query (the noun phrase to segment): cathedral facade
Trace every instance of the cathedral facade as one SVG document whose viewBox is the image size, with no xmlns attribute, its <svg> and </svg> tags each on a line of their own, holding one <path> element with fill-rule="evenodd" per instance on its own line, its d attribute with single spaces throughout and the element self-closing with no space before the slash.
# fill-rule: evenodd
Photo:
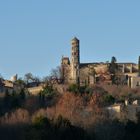
<svg viewBox="0 0 140 140">
<path fill-rule="evenodd" d="M 62 57 L 61 63 L 62 75 L 63 80 L 64 78 L 64 83 L 71 84 L 69 83 L 74 84 L 78 83 L 81 85 L 87 84 L 92 85 L 96 83 L 103 82 L 110 84 L 111 82 L 111 76 L 112 76 L 109 70 L 109 67 L 110 63 L 108 62 L 104 63 L 102 62 L 84 63 L 80 63 L 80 41 L 76 37 L 71 40 L 71 56 L 70 60 L 68 57 Z M 140 60 L 138 64 L 137 64 L 129 62 L 122 63 L 118 63 L 117 61 L 118 69 L 118 74 L 120 77 L 122 81 L 126 82 L 132 77 L 138 77 L 140 72 Z M 126 78 L 127 76 L 127 80 Z"/>
</svg>

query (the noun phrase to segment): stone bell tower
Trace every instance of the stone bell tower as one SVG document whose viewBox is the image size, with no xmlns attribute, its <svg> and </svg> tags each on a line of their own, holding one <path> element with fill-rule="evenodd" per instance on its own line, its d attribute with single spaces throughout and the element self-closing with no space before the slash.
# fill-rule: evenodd
<svg viewBox="0 0 140 140">
<path fill-rule="evenodd" d="M 71 54 L 71 77 L 72 83 L 76 83 L 75 84 L 79 83 L 79 72 L 80 58 L 80 47 L 79 46 L 80 42 L 76 37 L 72 39 L 71 43 L 72 47 Z"/>
</svg>

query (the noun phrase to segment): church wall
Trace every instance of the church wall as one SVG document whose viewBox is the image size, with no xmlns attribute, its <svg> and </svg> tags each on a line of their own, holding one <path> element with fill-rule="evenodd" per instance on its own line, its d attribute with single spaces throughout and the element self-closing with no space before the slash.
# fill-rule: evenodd
<svg viewBox="0 0 140 140">
<path fill-rule="evenodd" d="M 82 67 L 84 68 L 80 68 L 80 84 L 83 85 L 90 83 L 89 82 L 89 68 L 87 67 Z"/>
<path fill-rule="evenodd" d="M 80 84 L 93 84 L 98 81 L 106 82 L 107 83 L 111 81 L 111 75 L 109 71 L 109 63 L 102 63 L 104 62 L 98 63 L 80 63 L 80 45 L 79 47 L 80 42 L 77 38 L 73 38 L 71 42 L 72 47 L 71 50 L 71 60 L 70 62 L 68 57 L 63 57 L 62 60 L 62 65 L 64 81 L 66 83 L 78 83 L 80 79 Z M 116 63 L 118 64 L 118 68 L 117 73 L 120 79 L 126 79 L 127 75 L 130 79 L 132 77 L 138 77 L 139 68 L 140 66 L 138 64 L 127 62 L 129 63 L 124 62 L 126 63 Z M 93 77 L 93 73 L 90 71 L 94 69 L 94 75 Z M 139 62 L 140 64 L 140 59 Z"/>
</svg>

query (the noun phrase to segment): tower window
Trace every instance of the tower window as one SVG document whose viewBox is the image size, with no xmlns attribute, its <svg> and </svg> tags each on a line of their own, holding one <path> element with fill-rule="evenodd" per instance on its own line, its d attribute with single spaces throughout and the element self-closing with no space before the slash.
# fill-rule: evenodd
<svg viewBox="0 0 140 140">
<path fill-rule="evenodd" d="M 140 81 L 139 83 L 138 81 L 136 86 L 140 86 Z"/>
</svg>

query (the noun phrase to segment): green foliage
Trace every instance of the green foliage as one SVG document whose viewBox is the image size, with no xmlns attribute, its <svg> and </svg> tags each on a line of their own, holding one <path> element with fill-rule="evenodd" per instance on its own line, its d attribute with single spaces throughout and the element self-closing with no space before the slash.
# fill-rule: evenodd
<svg viewBox="0 0 140 140">
<path fill-rule="evenodd" d="M 5 94 L 4 100 L 4 104 L 6 111 L 11 109 L 16 108 L 20 106 L 19 103 L 20 103 L 18 99 L 18 95 L 13 91 L 13 92 L 11 95 L 8 90 L 7 90 Z"/>
<path fill-rule="evenodd" d="M 111 76 L 112 84 L 118 84 L 118 79 L 117 75 L 118 69 L 118 64 L 116 63 L 117 61 L 117 59 L 113 56 L 111 60 L 111 64 L 110 62 L 108 69 L 109 67 L 109 71 L 112 75 Z"/>
<path fill-rule="evenodd" d="M 54 90 L 52 86 L 47 86 L 43 89 L 44 90 L 40 92 L 40 96 L 48 98 L 52 98 L 56 95 L 56 91 Z"/>
<path fill-rule="evenodd" d="M 6 90 L 4 98 L 5 103 L 6 102 L 8 102 L 10 98 L 10 95 L 8 90 Z"/>
<path fill-rule="evenodd" d="M 40 128 L 49 128 L 50 127 L 50 123 L 48 119 L 48 118 L 40 116 L 41 117 L 36 117 L 33 121 L 33 126 L 39 129 Z"/>
<path fill-rule="evenodd" d="M 72 92 L 76 94 L 79 93 L 79 86 L 76 84 L 71 84 L 68 89 L 69 92 Z"/>
<path fill-rule="evenodd" d="M 16 81 L 16 84 L 21 85 L 25 85 L 25 81 L 20 78 Z"/>
<path fill-rule="evenodd" d="M 86 90 L 87 86 L 79 86 L 76 84 L 71 84 L 68 89 L 68 91 L 73 93 L 81 95 L 81 94 L 86 93 Z"/>
<path fill-rule="evenodd" d="M 11 108 L 17 108 L 21 107 L 21 103 L 20 105 L 21 101 L 20 103 L 20 98 L 18 94 L 17 94 L 13 91 L 12 95 L 10 95 L 10 100 L 9 101 L 11 105 Z"/>
<path fill-rule="evenodd" d="M 73 140 L 71 139 L 78 140 L 87 140 L 88 138 L 87 134 L 86 133 L 82 128 L 76 127 L 72 125 L 71 125 L 70 121 L 66 119 L 61 116 L 57 116 L 59 117 L 55 119 L 57 120 L 49 120 L 48 118 L 44 117 L 38 117 L 34 119 L 32 123 L 30 128 L 28 128 L 26 135 L 26 140 L 47 140 L 45 139 L 54 140 Z"/>
<path fill-rule="evenodd" d="M 86 91 L 87 86 L 80 86 L 79 89 L 80 94 L 81 93 L 85 93 Z"/>
<path fill-rule="evenodd" d="M 92 95 L 93 93 L 93 88 L 91 87 L 86 87 L 85 89 L 85 93 Z"/>
<path fill-rule="evenodd" d="M 111 59 L 111 63 L 116 63 L 117 61 L 116 57 L 113 56 Z"/>
<path fill-rule="evenodd" d="M 20 92 L 20 94 L 19 94 L 21 99 L 24 100 L 25 100 L 26 94 L 25 95 L 25 90 L 23 88 Z"/>
<path fill-rule="evenodd" d="M 111 95 L 105 95 L 104 97 L 104 101 L 107 105 L 114 104 L 115 100 L 115 98 Z"/>
<path fill-rule="evenodd" d="M 24 89 L 22 89 L 20 93 L 17 93 L 14 91 L 11 93 L 10 94 L 8 90 L 7 89 L 3 100 L 4 112 L 8 112 L 13 109 L 18 109 L 16 108 L 22 107 L 23 104 L 25 100 L 26 95 L 24 91 Z"/>
<path fill-rule="evenodd" d="M 26 133 L 26 138 L 24 139 L 29 140 L 44 140 L 49 139 L 54 135 L 52 135 L 53 133 L 50 122 L 48 119 L 49 118 L 43 117 L 38 117 L 34 119 L 31 125 L 28 129 Z"/>
<path fill-rule="evenodd" d="M 55 126 L 58 128 L 65 127 L 70 127 L 71 125 L 70 121 L 64 118 L 60 115 L 59 115 L 55 122 Z"/>
</svg>

